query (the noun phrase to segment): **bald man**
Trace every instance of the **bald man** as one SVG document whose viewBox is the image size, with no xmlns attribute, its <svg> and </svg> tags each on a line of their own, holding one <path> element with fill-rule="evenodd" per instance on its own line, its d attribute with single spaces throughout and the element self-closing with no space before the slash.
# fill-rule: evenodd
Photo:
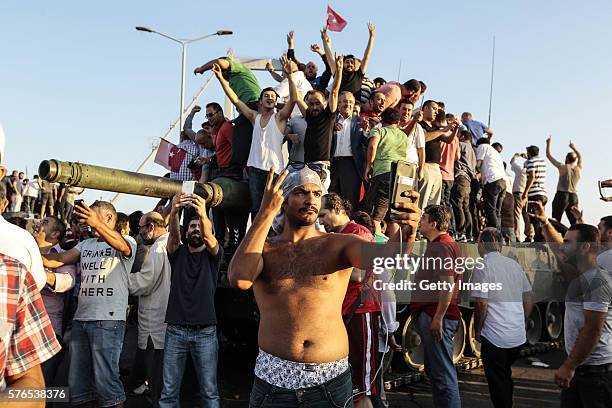
<svg viewBox="0 0 612 408">
<path fill-rule="evenodd" d="M 145 379 L 150 387 L 150 395 L 156 407 L 161 393 L 162 369 L 164 343 L 166 324 L 160 316 L 165 316 L 170 288 L 171 269 L 166 250 L 167 246 L 168 234 L 163 216 L 156 212 L 149 212 L 142 216 L 138 225 L 139 233 L 144 243 L 151 246 L 139 271 L 129 275 L 129 291 L 131 295 L 139 297 L 138 308 L 138 348 L 135 360 L 135 372 L 130 385 L 138 395 L 146 390 Z"/>
</svg>

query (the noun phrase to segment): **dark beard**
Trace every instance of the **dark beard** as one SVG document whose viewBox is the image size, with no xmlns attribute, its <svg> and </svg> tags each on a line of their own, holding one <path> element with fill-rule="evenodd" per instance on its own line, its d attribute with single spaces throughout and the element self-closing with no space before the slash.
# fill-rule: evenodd
<svg viewBox="0 0 612 408">
<path fill-rule="evenodd" d="M 204 243 L 202 237 L 198 235 L 192 235 L 188 237 L 188 245 L 193 248 L 197 248 L 201 247 Z"/>
</svg>

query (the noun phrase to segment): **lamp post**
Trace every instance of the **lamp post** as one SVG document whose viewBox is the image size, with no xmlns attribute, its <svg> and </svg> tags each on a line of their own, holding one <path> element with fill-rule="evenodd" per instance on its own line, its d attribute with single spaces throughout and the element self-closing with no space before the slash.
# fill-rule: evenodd
<svg viewBox="0 0 612 408">
<path fill-rule="evenodd" d="M 231 35 L 234 33 L 229 30 L 219 30 L 213 33 L 192 39 L 177 39 L 148 27 L 138 26 L 134 28 L 138 31 L 153 33 L 157 34 L 181 45 L 182 51 L 182 63 L 181 86 L 180 114 L 179 129 L 179 134 L 182 129 L 184 122 L 184 103 L 185 83 L 186 61 L 186 45 L 214 36 Z"/>
</svg>

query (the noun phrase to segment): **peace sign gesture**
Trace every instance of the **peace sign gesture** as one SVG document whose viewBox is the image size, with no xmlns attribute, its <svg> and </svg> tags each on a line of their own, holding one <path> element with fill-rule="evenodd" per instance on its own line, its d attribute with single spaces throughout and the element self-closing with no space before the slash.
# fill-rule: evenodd
<svg viewBox="0 0 612 408">
<path fill-rule="evenodd" d="M 288 175 L 288 171 L 286 169 L 274 182 L 274 168 L 271 168 L 268 175 L 268 179 L 264 191 L 260 209 L 260 213 L 267 213 L 267 215 L 275 215 L 279 212 L 284 201 L 283 192 L 280 186 Z"/>
</svg>

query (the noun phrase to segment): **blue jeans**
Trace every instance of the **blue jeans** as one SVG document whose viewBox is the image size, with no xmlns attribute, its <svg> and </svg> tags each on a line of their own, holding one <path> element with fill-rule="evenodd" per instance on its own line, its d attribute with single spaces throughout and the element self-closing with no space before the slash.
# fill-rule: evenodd
<svg viewBox="0 0 612 408">
<path fill-rule="evenodd" d="M 122 403 L 126 399 L 122 383 L 120 379 L 119 361 L 125 333 L 125 321 L 104 320 L 98 321 L 78 321 L 73 321 L 70 351 L 71 357 L 68 380 L 70 391 L 70 401 L 72 405 L 78 405 L 83 403 L 98 400 L 99 407 L 109 407 Z"/>
<path fill-rule="evenodd" d="M 346 372 L 327 382 L 318 386 L 297 390 L 286 389 L 272 385 L 255 376 L 255 378 L 249 402 L 249 408 L 283 408 L 287 407 L 332 408 L 349 408 L 353 407 L 352 394 L 352 381 L 351 370 L 347 370 Z"/>
<path fill-rule="evenodd" d="M 249 190 L 251 198 L 251 221 L 253 221 L 259 210 L 263 198 L 263 194 L 265 189 L 268 177 L 268 172 L 252 167 L 247 167 L 248 176 L 248 180 Z"/>
<path fill-rule="evenodd" d="M 432 319 L 427 313 L 421 312 L 418 319 L 419 326 L 421 333 L 422 342 L 424 346 L 424 360 L 426 373 L 431 383 L 434 405 L 437 408 L 446 407 L 453 408 L 457 408 L 461 406 L 457 375 L 457 372 L 453 362 L 453 337 L 457 330 L 460 322 L 456 320 L 443 319 L 442 336 L 442 340 L 439 342 L 434 341 L 430 331 Z"/>
<path fill-rule="evenodd" d="M 160 408 L 179 406 L 179 393 L 187 358 L 191 354 L 199 382 L 201 403 L 201 407 L 220 407 L 220 399 L 217 386 L 217 368 L 218 344 L 216 326 L 209 326 L 200 329 L 168 324 L 166 331 L 163 370 L 163 388 L 159 404 Z"/>
</svg>

